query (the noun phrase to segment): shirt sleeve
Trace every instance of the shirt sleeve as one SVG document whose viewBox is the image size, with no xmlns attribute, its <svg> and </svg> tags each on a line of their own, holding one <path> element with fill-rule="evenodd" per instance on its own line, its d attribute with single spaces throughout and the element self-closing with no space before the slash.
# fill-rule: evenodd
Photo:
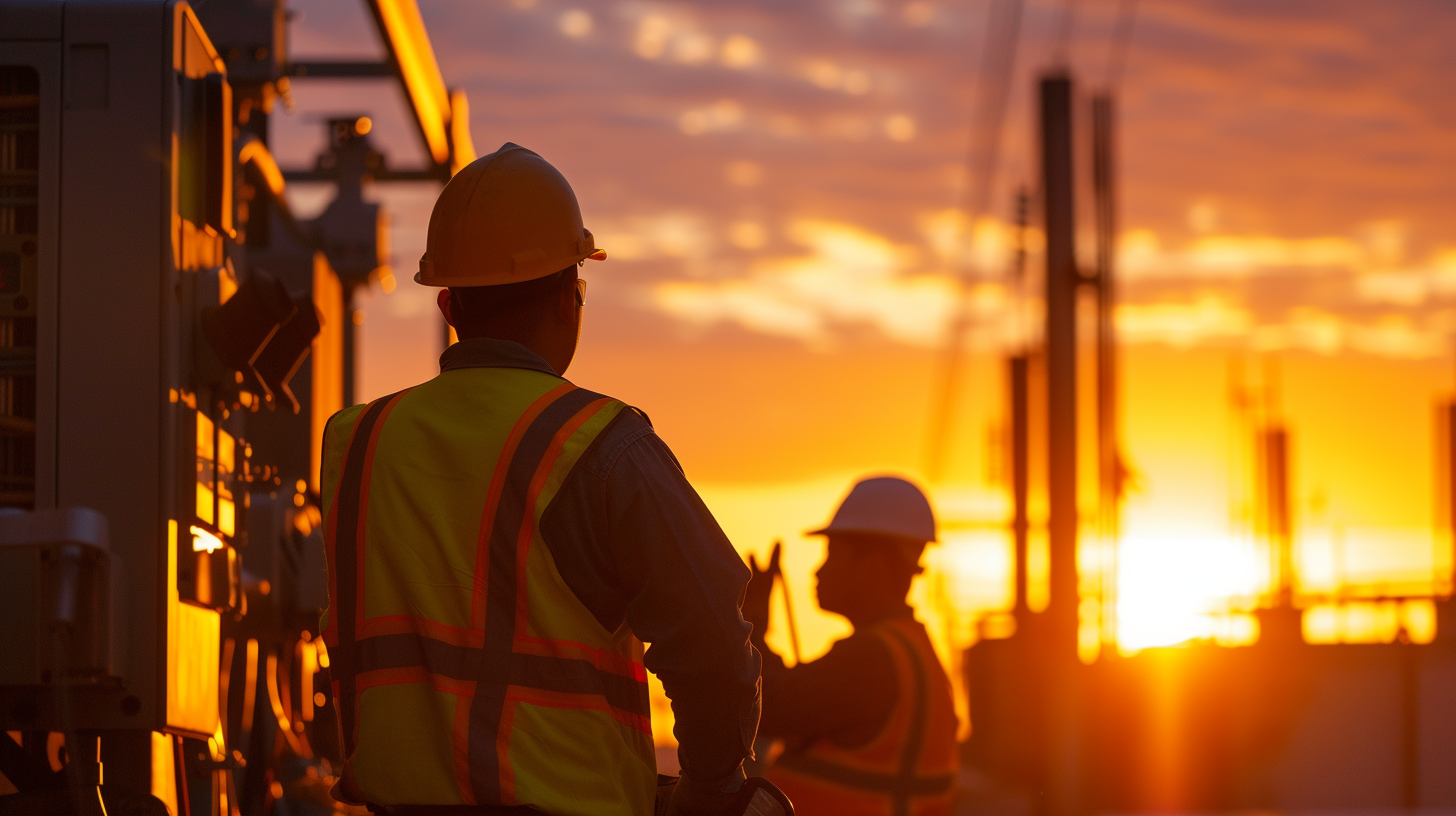
<svg viewBox="0 0 1456 816">
<path fill-rule="evenodd" d="M 758 721 L 760 659 L 749 641 L 750 628 L 738 608 L 750 573 L 666 446 L 641 416 L 625 410 L 563 487 L 542 520 L 543 533 L 565 581 L 606 628 L 625 622 L 637 637 L 648 644 L 645 666 L 659 677 L 672 704 L 683 771 L 708 784 L 737 772 L 750 752 Z"/>
</svg>

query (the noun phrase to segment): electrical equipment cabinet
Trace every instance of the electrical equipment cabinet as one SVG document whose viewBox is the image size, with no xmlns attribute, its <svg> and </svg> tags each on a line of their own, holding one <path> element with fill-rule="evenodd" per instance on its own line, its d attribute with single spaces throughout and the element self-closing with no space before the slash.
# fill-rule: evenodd
<svg viewBox="0 0 1456 816">
<path fill-rule="evenodd" d="M 126 812 L 155 812 L 154 795 L 174 814 L 266 813 L 277 802 L 317 801 L 332 781 L 334 719 L 323 680 L 329 657 L 316 635 L 324 578 L 317 477 L 322 429 L 330 415 L 352 399 L 352 292 L 373 282 L 392 287 L 385 214 L 362 194 L 374 180 L 441 180 L 474 158 L 464 92 L 446 91 L 414 0 L 368 0 L 390 58 L 378 64 L 290 63 L 283 0 L 208 0 L 197 13 L 185 0 L 0 0 L 0 595 L 0 647 L 26 656 L 0 667 L 0 728 L 21 735 L 20 747 L 0 736 L 0 810 L 86 810 L 92 792 Z M 366 115 L 329 119 L 330 146 L 314 170 L 281 170 L 268 150 L 269 119 L 276 101 L 291 105 L 289 78 L 359 76 L 398 80 L 430 154 L 423 169 L 396 169 L 371 145 Z M 302 222 L 289 209 L 284 179 L 333 183 L 336 197 L 320 217 Z M 58 731 L 65 735 L 65 772 L 55 772 Z M 8 789 L 42 797 L 18 806 Z"/>
<path fill-rule="evenodd" d="M 59 665 L 35 682 L 0 685 L 0 723 L 4 730 L 39 734 L 61 730 L 56 684 L 65 684 L 76 729 L 131 748 L 125 761 L 150 768 L 143 779 L 170 765 L 173 734 L 221 742 L 219 707 L 220 634 L 224 615 L 238 616 L 246 604 L 239 551 L 246 539 L 245 514 L 253 491 L 271 492 L 281 485 L 276 469 L 257 464 L 245 435 L 245 416 L 275 402 L 318 330 L 318 316 L 307 294 L 297 298 L 263 272 L 238 280 L 228 253 L 234 234 L 234 106 L 224 64 L 190 6 L 180 0 L 136 0 L 129 2 L 0 2 L 0 506 L 25 511 L 88 507 L 106 517 L 111 560 L 126 574 L 125 599 L 106 624 L 117 634 L 108 672 L 79 673 Z M 44 610 L 26 620 L 5 621 L 7 627 L 46 625 Z"/>
</svg>

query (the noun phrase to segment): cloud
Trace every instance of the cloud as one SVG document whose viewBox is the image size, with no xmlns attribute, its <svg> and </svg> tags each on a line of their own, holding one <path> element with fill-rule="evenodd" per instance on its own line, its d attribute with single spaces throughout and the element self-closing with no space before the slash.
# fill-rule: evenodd
<svg viewBox="0 0 1456 816">
<path fill-rule="evenodd" d="M 1446 251 L 1421 268 L 1381 268 L 1378 262 L 1394 257 L 1372 252 L 1358 238 L 1338 236 L 1292 239 L 1263 236 L 1210 235 L 1169 250 L 1157 234 L 1141 228 L 1127 232 L 1120 242 L 1120 268 L 1127 269 L 1114 319 L 1120 343 L 1236 347 L 1265 351 L 1301 349 L 1325 355 L 1349 352 L 1399 358 L 1427 358 L 1444 354 L 1452 331 L 1452 311 L 1443 299 L 1456 294 L 1456 250 Z M 663 279 L 651 286 L 650 304 L 657 309 L 690 325 L 735 324 L 755 332 L 798 339 L 820 348 L 832 346 L 842 332 L 868 326 L 892 342 L 927 348 L 943 343 L 960 295 L 961 273 L 976 281 L 969 296 L 974 344 L 1008 348 L 1038 330 L 1041 306 L 1035 291 L 1022 301 L 1003 284 L 1016 241 L 1015 229 L 993 218 L 978 218 L 968 237 L 962 213 L 944 209 L 917 217 L 922 244 L 899 244 L 863 226 L 808 218 L 790 223 L 786 237 L 804 251 L 788 255 L 759 254 L 742 272 L 700 280 Z M 713 247 L 713 241 L 685 236 L 703 234 L 703 222 L 681 214 L 639 222 L 637 237 L 617 237 L 641 257 L 639 247 L 658 246 L 658 256 L 687 257 L 671 247 Z M 746 251 L 762 250 L 768 242 L 762 222 L 741 219 L 725 226 L 726 244 Z M 1042 234 L 1028 229 L 1029 271 L 1036 274 Z"/>
<path fill-rule="evenodd" d="M 1314 307 L 1300 307 L 1289 310 L 1280 320 L 1260 321 L 1251 309 L 1217 295 L 1206 295 L 1193 301 L 1121 305 L 1114 313 L 1119 342 L 1131 344 L 1153 343 L 1183 348 L 1198 346 L 1237 346 L 1262 351 L 1302 350 L 1327 355 L 1350 351 L 1385 357 L 1415 359 L 1439 357 L 1446 353 L 1451 327 L 1443 314 L 1419 323 L 1405 314 L 1386 314 L 1366 322 Z"/>
<path fill-rule="evenodd" d="M 1059 33 L 1049 6 L 1029 6 L 991 210 L 977 218 L 968 262 L 961 258 L 964 226 L 956 215 L 975 91 L 970 77 L 986 22 L 985 4 L 923 0 L 827 0 L 823 2 L 603 0 L 554 3 L 433 0 L 422 8 L 446 79 L 472 96 L 476 142 L 486 149 L 509 139 L 543 153 L 571 180 L 599 240 L 652 307 L 691 324 L 732 323 L 821 345 L 866 328 L 892 343 L 934 346 L 958 294 L 955 271 L 966 267 L 986 281 L 1007 271 L 1015 236 L 1006 228 L 1016 187 L 1037 183 L 1034 81 Z M 1456 22 L 1456 5 L 1435 0 L 1402 3 L 1249 4 L 1246 0 L 1162 0 L 1141 6 L 1118 102 L 1119 221 L 1133 227 L 1120 241 L 1120 317 L 1127 342 L 1230 344 L 1418 356 L 1444 345 L 1456 286 L 1456 121 L 1437 103 L 1456 72 L 1446 33 Z M 377 126 L 370 138 L 402 169 L 422 158 L 409 113 L 379 82 L 299 83 L 294 92 L 310 117 L 277 115 L 273 140 L 286 166 L 309 167 L 323 142 L 317 115 L 369 112 Z M 299 0 L 291 40 L 296 58 L 377 59 L 382 52 L 368 14 L 349 4 Z M 1083 89 L 1100 84 L 1117 4 L 1091 4 L 1079 11 L 1077 42 L 1067 57 Z M 975 289 L 978 343 L 1011 337 L 1008 292 L 988 281 Z M 802 224 L 833 225 L 861 249 L 892 248 L 872 262 L 847 263 Z M 395 210 L 397 227 L 423 230 L 428 204 Z M 1039 234 L 1031 232 L 1029 275 L 1038 274 Z M 626 324 L 641 318 L 625 310 L 610 319 Z M 399 304 L 429 317 L 428 304 Z"/>
<path fill-rule="evenodd" d="M 1193 302 L 1179 303 L 1124 304 L 1116 308 L 1115 319 L 1120 341 L 1131 343 L 1159 343 L 1179 347 L 1187 347 L 1217 341 L 1235 340 L 1248 334 L 1254 323 L 1254 317 L 1248 310 L 1215 295 L 1206 295 Z"/>
<path fill-rule="evenodd" d="M 1134 230 L 1124 235 L 1121 243 L 1122 269 L 1128 276 L 1167 277 L 1204 277 L 1249 276 L 1276 270 L 1364 269 L 1371 266 L 1368 249 L 1353 238 L 1341 236 L 1326 236 L 1309 238 L 1287 238 L 1270 235 L 1203 235 L 1175 252 L 1162 251 L 1159 236 L 1148 230 Z"/>
<path fill-rule="evenodd" d="M 607 221 L 594 226 L 594 234 L 598 246 L 606 248 L 610 259 L 627 262 L 653 260 L 663 258 L 685 260 L 711 255 L 718 243 L 705 219 L 700 215 L 684 209 L 654 215 Z"/>
<path fill-rule="evenodd" d="M 802 219 L 789 227 L 789 239 L 808 250 L 805 254 L 765 258 L 755 262 L 746 276 L 724 281 L 662 281 L 652 288 L 652 301 L 659 310 L 697 326 L 728 321 L 767 334 L 796 338 L 820 345 L 831 342 L 836 329 L 851 326 L 872 326 L 894 341 L 920 346 L 932 346 L 940 342 L 957 293 L 956 284 L 946 275 L 906 273 L 916 255 L 913 249 L 897 245 L 880 235 L 846 223 Z"/>
</svg>

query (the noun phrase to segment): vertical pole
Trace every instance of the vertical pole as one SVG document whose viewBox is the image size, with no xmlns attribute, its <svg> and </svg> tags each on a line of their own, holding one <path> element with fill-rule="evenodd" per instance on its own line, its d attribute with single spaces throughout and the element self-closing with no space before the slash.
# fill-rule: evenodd
<svg viewBox="0 0 1456 816">
<path fill-rule="evenodd" d="M 1011 473 L 1013 508 L 1012 527 L 1015 557 L 1014 565 L 1015 579 L 1014 613 L 1019 627 L 1024 622 L 1028 611 L 1028 576 L 1027 562 L 1029 534 L 1028 500 L 1029 496 L 1029 406 L 1028 357 L 1025 353 L 1009 358 L 1009 379 L 1011 426 Z"/>
<path fill-rule="evenodd" d="M 1075 262 L 1072 106 L 1072 81 L 1067 75 L 1054 75 L 1041 80 L 1043 204 L 1046 238 L 1045 317 L 1048 403 L 1050 577 L 1051 595 L 1049 613 L 1058 619 L 1058 648 L 1071 648 L 1075 654 L 1077 613 L 1076 542 L 1077 535 L 1076 432 L 1076 297 L 1079 280 Z"/>
<path fill-rule="evenodd" d="M 1288 498 L 1289 492 L 1289 434 L 1281 424 L 1272 423 L 1261 431 L 1258 443 L 1263 495 L 1263 519 L 1264 531 L 1270 548 L 1271 592 L 1275 607 L 1289 607 L 1292 602 L 1293 572 L 1292 553 L 1292 523 Z"/>
<path fill-rule="evenodd" d="M 1444 494 L 1441 498 L 1449 539 L 1444 543 L 1448 550 L 1443 554 L 1449 559 L 1448 563 L 1456 563 L 1456 555 L 1452 549 L 1456 544 L 1456 400 L 1442 406 L 1441 411 L 1442 428 L 1438 431 L 1438 437 L 1444 444 L 1441 479 L 1437 481 L 1444 487 Z M 1434 576 L 1438 592 L 1449 592 L 1456 583 L 1456 575 L 1449 573 Z M 1435 563 L 1442 563 L 1439 557 Z M 1436 536 L 1439 543 L 1442 537 Z"/>
<path fill-rule="evenodd" d="M 1076 446 L 1076 298 L 1079 280 L 1075 257 L 1072 80 L 1066 73 L 1045 76 L 1040 83 L 1041 162 L 1046 243 L 1045 301 L 1046 305 L 1045 334 L 1047 375 L 1050 586 L 1046 672 L 1049 685 L 1045 750 L 1047 797 L 1041 809 L 1048 814 L 1072 814 L 1080 811 L 1078 783 L 1080 727 L 1077 644 L 1079 603 L 1076 557 L 1078 528 Z"/>
<path fill-rule="evenodd" d="M 1098 504 L 1099 536 L 1106 551 L 1103 561 L 1103 607 L 1104 633 L 1115 634 L 1116 549 L 1120 526 L 1121 466 L 1119 458 L 1115 328 L 1113 324 L 1113 308 L 1115 301 L 1114 261 L 1116 229 L 1114 101 L 1110 93 L 1101 93 L 1092 99 L 1093 180 L 1095 197 L 1097 248 L 1096 293 L 1097 320 L 1096 347 L 1099 499 Z"/>
<path fill-rule="evenodd" d="M 1401 726 L 1402 804 L 1407 811 L 1415 811 L 1421 807 L 1421 777 L 1420 770 L 1421 750 L 1420 739 L 1421 647 L 1407 642 L 1398 645 L 1401 662 Z"/>
<path fill-rule="evenodd" d="M 342 405 L 347 407 L 355 404 L 357 326 L 355 322 L 355 292 L 358 285 L 345 281 L 343 289 L 342 361 Z"/>
<path fill-rule="evenodd" d="M 1008 359 L 1008 388 L 1010 400 L 1010 415 L 1011 480 L 1013 504 L 1012 528 L 1014 548 L 1014 588 L 1013 611 L 1018 627 L 1026 624 L 1029 611 L 1029 585 L 1028 562 L 1029 539 L 1030 441 L 1030 356 L 1024 344 L 1020 353 Z M 1029 227 L 1029 195 L 1023 186 L 1017 192 L 1015 199 L 1017 238 L 1012 285 L 1018 320 L 1017 331 L 1025 345 L 1026 323 L 1031 322 L 1025 311 L 1026 295 L 1027 232 Z"/>
</svg>

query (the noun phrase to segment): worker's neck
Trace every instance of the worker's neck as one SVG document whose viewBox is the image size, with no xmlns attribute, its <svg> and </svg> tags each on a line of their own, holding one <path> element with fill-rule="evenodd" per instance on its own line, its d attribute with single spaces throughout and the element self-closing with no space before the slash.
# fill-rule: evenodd
<svg viewBox="0 0 1456 816">
<path fill-rule="evenodd" d="M 461 340 L 485 338 L 517 342 L 547 362 L 558 376 L 563 375 L 574 355 L 576 338 L 567 338 L 553 326 L 538 325 L 528 327 L 503 327 L 499 326 L 485 327 L 476 326 L 456 327 L 457 335 Z"/>
</svg>

